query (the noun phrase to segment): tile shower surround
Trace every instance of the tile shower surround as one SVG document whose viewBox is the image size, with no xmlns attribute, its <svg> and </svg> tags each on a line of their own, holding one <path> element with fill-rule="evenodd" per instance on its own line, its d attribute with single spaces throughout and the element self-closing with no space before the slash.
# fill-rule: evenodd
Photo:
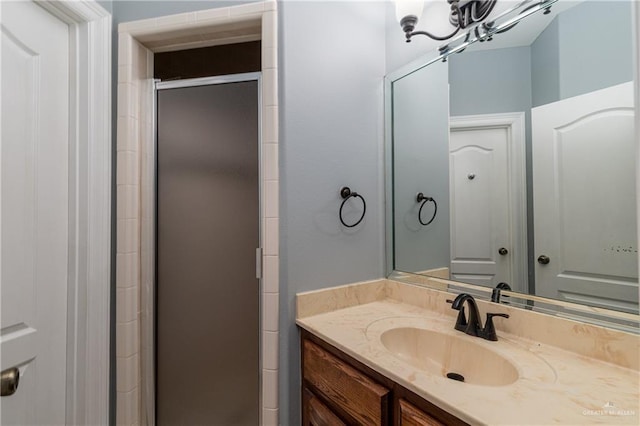
<svg viewBox="0 0 640 426">
<path fill-rule="evenodd" d="M 146 305 L 153 280 L 152 233 L 152 184 L 153 138 L 154 132 L 152 96 L 153 90 L 153 52 L 209 46 L 222 39 L 227 43 L 261 39 L 262 48 L 262 74 L 261 159 L 263 272 L 261 302 L 261 424 L 278 425 L 278 381 L 279 213 L 277 45 L 277 3 L 273 0 L 230 7 L 211 9 L 119 24 L 118 57 L 117 153 L 117 216 L 116 307 L 117 407 L 116 424 L 121 425 L 147 424 L 142 398 L 145 383 L 142 379 L 145 370 L 152 371 L 144 362 L 144 355 L 153 350 L 150 339 L 145 338 L 150 332 L 151 314 Z"/>
</svg>

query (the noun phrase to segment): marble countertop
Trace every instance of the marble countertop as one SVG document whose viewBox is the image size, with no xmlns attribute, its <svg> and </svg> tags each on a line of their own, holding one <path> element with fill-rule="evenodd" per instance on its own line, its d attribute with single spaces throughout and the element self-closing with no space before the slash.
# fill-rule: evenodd
<svg viewBox="0 0 640 426">
<path fill-rule="evenodd" d="M 526 339 L 498 330 L 499 342 L 493 342 L 470 336 L 454 330 L 455 316 L 386 297 L 378 285 L 376 298 L 359 297 L 359 302 L 307 316 L 299 315 L 296 324 L 375 370 L 452 414 L 471 424 L 503 425 L 598 424 L 640 424 L 639 391 L 640 377 L 638 371 L 578 354 L 547 344 Z M 386 349 L 380 337 L 385 331 L 402 327 L 424 329 L 454 336 L 491 351 L 507 360 L 517 368 L 519 378 L 513 383 L 501 386 L 489 386 L 458 382 L 446 378 L 444 374 L 434 374 L 413 366 L 408 361 Z M 468 368 L 483 368 L 479 365 Z"/>
</svg>

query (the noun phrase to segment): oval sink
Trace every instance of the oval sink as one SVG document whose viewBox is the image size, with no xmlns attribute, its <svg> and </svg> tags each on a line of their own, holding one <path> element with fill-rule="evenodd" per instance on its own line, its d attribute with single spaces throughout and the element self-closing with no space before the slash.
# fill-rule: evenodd
<svg viewBox="0 0 640 426">
<path fill-rule="evenodd" d="M 406 327 L 390 329 L 381 334 L 381 341 L 385 348 L 398 358 L 417 368 L 446 377 L 448 373 L 450 377 L 460 380 L 456 375 L 463 375 L 465 383 L 487 386 L 504 386 L 515 382 L 519 377 L 518 370 L 509 360 L 479 344 L 472 342 L 466 338 L 456 336 L 423 329 Z"/>
</svg>

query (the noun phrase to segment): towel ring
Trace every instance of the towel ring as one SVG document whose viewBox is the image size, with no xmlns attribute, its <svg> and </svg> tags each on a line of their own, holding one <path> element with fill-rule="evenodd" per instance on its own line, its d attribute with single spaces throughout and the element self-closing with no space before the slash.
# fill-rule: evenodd
<svg viewBox="0 0 640 426">
<path fill-rule="evenodd" d="M 416 195 L 416 200 L 418 203 L 422 203 L 419 209 L 418 216 L 419 221 L 421 225 L 426 226 L 432 223 L 436 216 L 437 212 L 437 202 L 431 197 L 427 197 L 421 192 Z M 427 202 L 433 202 L 435 208 L 432 216 L 429 221 L 423 222 L 421 214 L 423 208 Z"/>
<path fill-rule="evenodd" d="M 348 228 L 352 228 L 356 226 L 361 223 L 365 216 L 366 212 L 366 201 L 361 195 L 356 192 L 352 192 L 349 187 L 343 187 L 340 191 L 340 195 L 343 199 L 342 203 L 339 210 L 339 217 L 340 221 L 344 226 Z M 343 208 L 348 199 L 352 197 L 356 197 L 361 199 L 363 204 L 363 211 L 361 216 L 359 220 L 353 224 L 350 225 L 345 222 L 342 215 Z"/>
</svg>

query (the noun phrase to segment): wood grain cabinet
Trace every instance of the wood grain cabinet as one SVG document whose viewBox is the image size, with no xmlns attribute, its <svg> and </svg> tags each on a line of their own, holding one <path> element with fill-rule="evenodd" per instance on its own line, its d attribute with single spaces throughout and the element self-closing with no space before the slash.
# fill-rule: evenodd
<svg viewBox="0 0 640 426">
<path fill-rule="evenodd" d="M 302 425 L 307 426 L 337 426 L 341 425 L 394 426 L 398 425 L 413 426 L 467 425 L 464 422 L 408 390 L 306 331 L 301 329 L 302 374 Z"/>
<path fill-rule="evenodd" d="M 445 424 L 411 404 L 404 399 L 400 399 L 398 402 L 399 408 L 400 424 L 404 426 L 440 426 Z"/>
</svg>

